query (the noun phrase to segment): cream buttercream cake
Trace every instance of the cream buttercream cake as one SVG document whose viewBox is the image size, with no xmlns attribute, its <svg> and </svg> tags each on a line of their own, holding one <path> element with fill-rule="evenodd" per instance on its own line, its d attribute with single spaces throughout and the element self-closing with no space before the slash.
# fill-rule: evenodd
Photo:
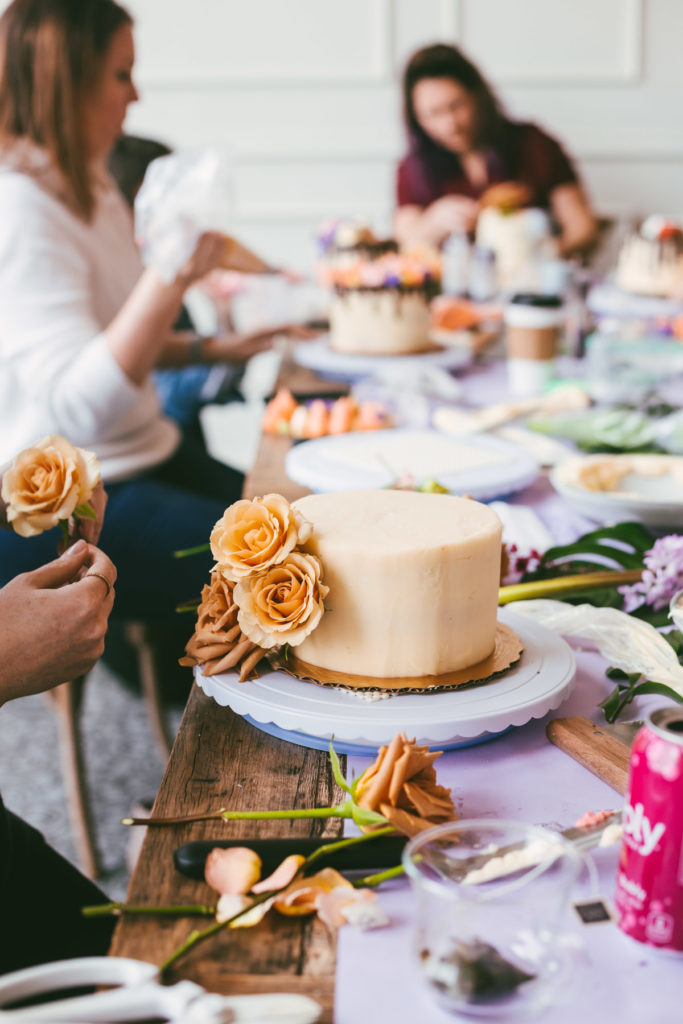
<svg viewBox="0 0 683 1024">
<path fill-rule="evenodd" d="M 683 286 L 683 227 L 678 223 L 653 215 L 645 220 L 639 230 L 626 239 L 619 253 L 616 274 L 616 284 L 625 291 L 645 295 L 665 298 L 674 296 Z"/>
<path fill-rule="evenodd" d="M 302 548 L 320 559 L 329 591 L 324 615 L 315 630 L 296 649 L 296 658 L 309 665 L 341 673 L 382 678 L 437 676 L 474 666 L 492 654 L 495 645 L 502 530 L 499 518 L 487 506 L 464 498 L 414 492 L 383 490 L 308 495 L 294 505 L 313 525 L 313 532 Z"/>
<path fill-rule="evenodd" d="M 434 347 L 430 341 L 430 314 L 427 296 L 424 291 L 400 291 L 396 288 L 378 289 L 347 289 L 338 291 L 330 305 L 330 345 L 335 350 L 346 353 L 372 355 L 401 355 L 419 352 Z"/>
<path fill-rule="evenodd" d="M 328 229 L 319 239 L 324 254 L 319 267 L 321 282 L 333 289 L 334 294 L 330 306 L 330 348 L 344 353 L 374 355 L 400 355 L 418 352 L 431 348 L 429 302 L 439 289 L 441 267 L 438 252 L 424 247 L 399 252 L 396 242 L 390 239 L 378 240 L 368 229 L 338 224 L 334 230 Z"/>
<path fill-rule="evenodd" d="M 550 220 L 544 211 L 530 206 L 531 195 L 526 186 L 515 182 L 504 182 L 487 189 L 480 201 L 481 206 L 476 229 L 476 245 L 495 252 L 496 262 L 496 271 L 499 287 L 506 288 L 513 286 L 526 266 L 538 255 L 549 248 L 551 241 Z"/>
</svg>

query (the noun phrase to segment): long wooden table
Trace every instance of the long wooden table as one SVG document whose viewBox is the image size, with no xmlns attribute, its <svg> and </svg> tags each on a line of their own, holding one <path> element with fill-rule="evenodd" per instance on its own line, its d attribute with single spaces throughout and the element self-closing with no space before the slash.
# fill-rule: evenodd
<svg viewBox="0 0 683 1024">
<path fill-rule="evenodd" d="M 187 815 L 224 807 L 245 810 L 327 806 L 344 798 L 332 778 L 327 755 L 266 736 L 227 708 L 221 708 L 194 685 L 192 690 L 152 813 L 159 816 Z M 223 930 L 195 948 L 175 966 L 169 980 L 190 979 L 217 993 L 236 994 L 283 991 L 305 993 L 318 1000 L 324 1008 L 323 1021 L 331 1023 L 333 1011 L 336 941 L 317 919 L 284 918 L 273 913 L 253 929 Z M 313 836 L 331 838 L 341 835 L 342 823 L 332 820 L 208 823 L 149 829 L 126 897 L 130 904 L 212 904 L 217 896 L 205 884 L 185 878 L 173 868 L 173 852 L 182 842 L 197 839 Z M 123 917 L 118 922 L 110 951 L 111 955 L 131 957 L 161 964 L 186 938 L 192 929 L 209 926 L 210 918 Z M 287 438 L 263 435 L 253 469 L 245 481 L 245 497 L 277 492 L 292 500 L 308 492 L 285 477 L 284 458 L 291 444 Z M 277 386 L 288 386 L 297 395 L 336 393 L 341 389 L 294 365 L 286 353 Z"/>
</svg>

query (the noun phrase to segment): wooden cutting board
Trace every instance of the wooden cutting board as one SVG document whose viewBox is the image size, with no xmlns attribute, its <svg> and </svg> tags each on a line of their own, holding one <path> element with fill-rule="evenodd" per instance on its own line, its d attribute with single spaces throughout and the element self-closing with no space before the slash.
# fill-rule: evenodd
<svg viewBox="0 0 683 1024">
<path fill-rule="evenodd" d="M 627 794 L 628 783 L 628 774 L 630 757 L 630 746 L 611 735 L 602 727 L 585 717 L 577 716 L 551 720 L 546 727 L 546 735 L 550 741 L 623 796 Z"/>
</svg>

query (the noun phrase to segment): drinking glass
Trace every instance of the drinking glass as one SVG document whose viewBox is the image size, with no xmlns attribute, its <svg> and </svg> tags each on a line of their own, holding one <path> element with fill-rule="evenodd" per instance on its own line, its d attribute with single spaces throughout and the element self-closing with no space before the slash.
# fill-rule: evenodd
<svg viewBox="0 0 683 1024">
<path fill-rule="evenodd" d="M 405 848 L 403 862 L 417 899 L 415 949 L 424 979 L 443 1009 L 475 1017 L 502 1018 L 519 1015 L 521 1019 L 551 1003 L 555 991 L 568 977 L 571 959 L 562 941 L 561 918 L 581 864 L 581 856 L 563 836 L 543 828 L 505 820 L 465 820 L 432 828 L 416 836 Z"/>
</svg>

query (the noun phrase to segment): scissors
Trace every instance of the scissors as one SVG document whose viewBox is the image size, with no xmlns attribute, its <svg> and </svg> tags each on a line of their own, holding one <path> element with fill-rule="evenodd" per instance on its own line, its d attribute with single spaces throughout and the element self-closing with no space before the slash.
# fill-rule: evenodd
<svg viewBox="0 0 683 1024">
<path fill-rule="evenodd" d="M 285 993 L 260 995 L 224 996 L 210 993 L 192 981 L 181 981 L 169 986 L 162 985 L 158 968 L 152 964 L 128 958 L 87 957 L 50 963 L 17 971 L 0 977 L 0 1024 L 42 1024 L 48 1022 L 71 1024 L 113 1024 L 151 1019 L 188 1024 L 315 1024 L 322 1011 L 318 1003 L 303 995 Z M 113 986 L 104 991 L 8 1010 L 2 1008 L 33 998 L 70 989 L 101 986 Z"/>
</svg>

